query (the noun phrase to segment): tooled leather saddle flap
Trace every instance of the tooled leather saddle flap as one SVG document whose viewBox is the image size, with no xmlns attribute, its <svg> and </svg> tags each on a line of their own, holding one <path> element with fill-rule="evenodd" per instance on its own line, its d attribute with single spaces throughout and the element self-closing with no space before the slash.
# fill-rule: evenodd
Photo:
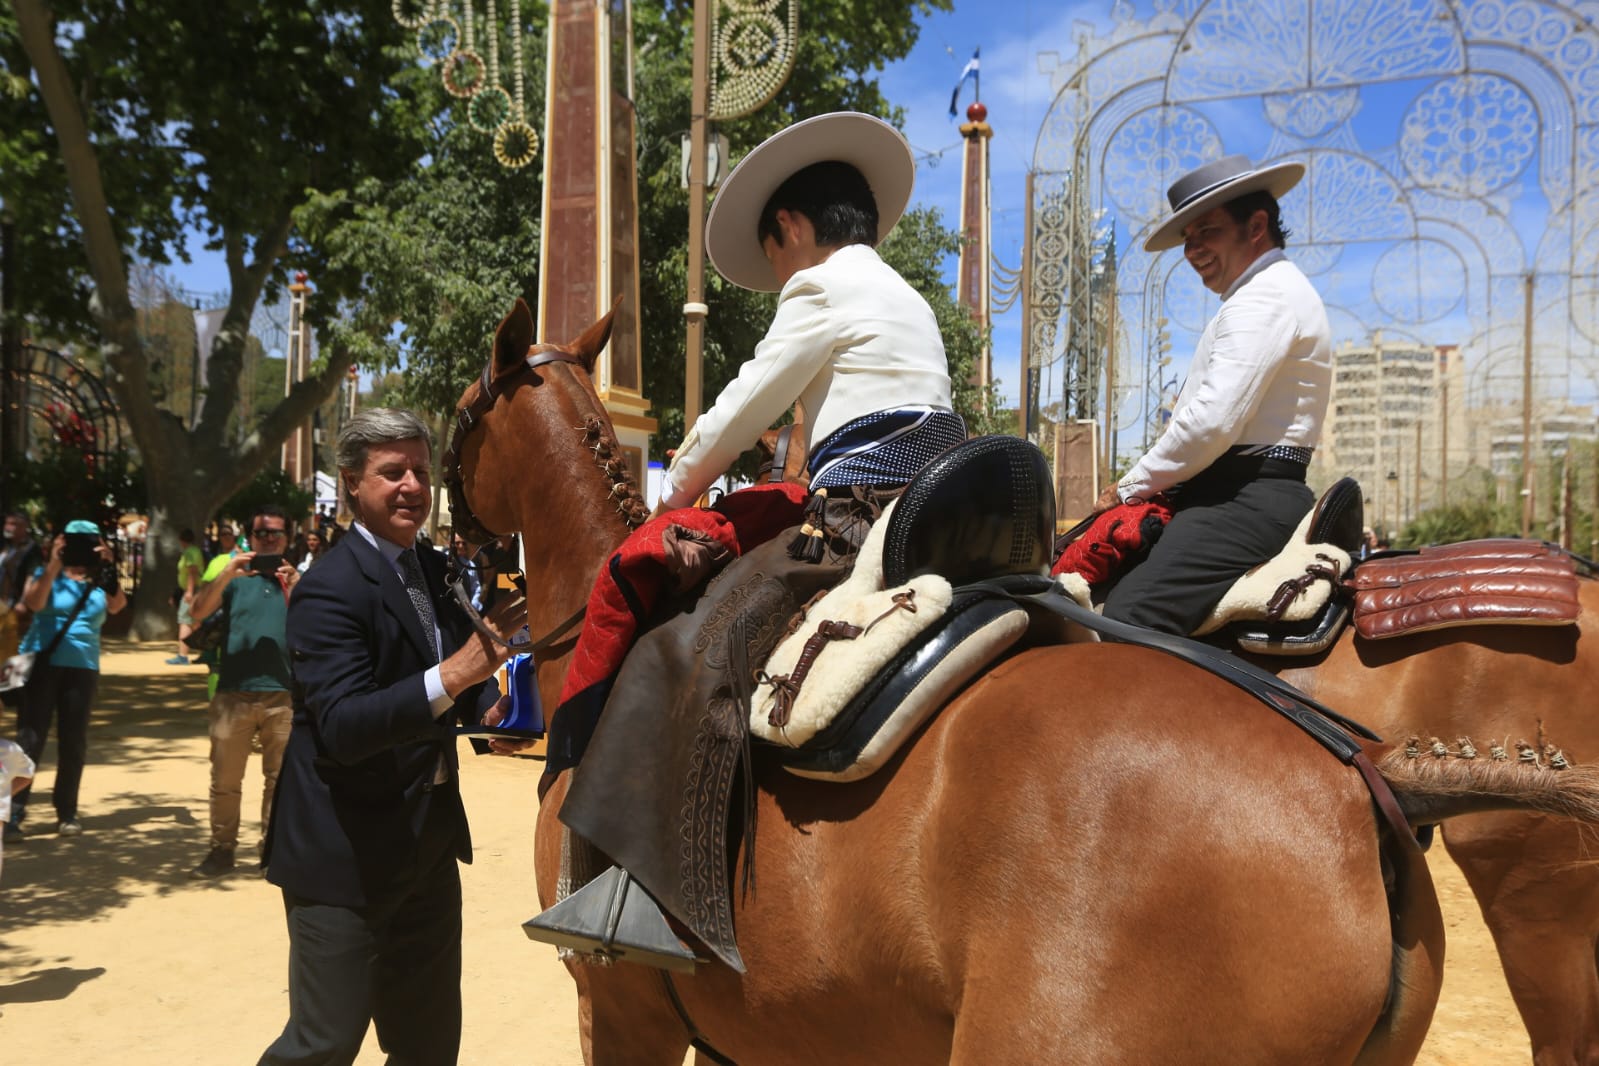
<svg viewBox="0 0 1599 1066">
<path fill-rule="evenodd" d="M 1436 629 L 1481 624 L 1561 625 L 1574 623 L 1580 611 L 1575 567 L 1572 558 L 1554 545 L 1505 538 L 1424 548 L 1418 553 L 1366 560 L 1358 565 L 1352 577 L 1356 633 L 1367 639 L 1381 639 Z"/>
</svg>

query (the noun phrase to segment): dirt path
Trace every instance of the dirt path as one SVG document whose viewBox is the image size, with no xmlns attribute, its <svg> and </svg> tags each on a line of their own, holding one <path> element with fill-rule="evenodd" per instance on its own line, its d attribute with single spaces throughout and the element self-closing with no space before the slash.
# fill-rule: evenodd
<svg viewBox="0 0 1599 1066">
<path fill-rule="evenodd" d="M 0 1032 L 8 1061 L 148 1066 L 254 1062 L 286 1018 L 286 942 L 279 894 L 249 867 L 212 882 L 191 882 L 186 873 L 206 852 L 207 767 L 203 669 L 164 666 L 169 650 L 110 643 L 83 786 L 83 837 L 62 840 L 46 830 L 7 851 L 0 893 Z M 518 925 L 537 910 L 532 889 L 532 810 L 537 763 L 465 756 L 462 783 L 476 844 L 476 863 L 463 869 L 465 920 L 465 1026 L 462 1061 L 471 1066 L 577 1066 L 581 1063 L 570 980 L 549 949 L 525 940 Z M 1489 940 L 1461 877 L 1439 848 L 1431 858 L 1449 926 L 1449 966 L 1437 1021 L 1420 1061 L 1429 1066 L 1484 1066 L 1527 1061 L 1527 1045 Z M 44 831 L 52 824 L 48 801 L 55 760 L 53 744 L 46 754 L 30 826 Z M 246 783 L 244 848 L 254 847 L 251 795 L 259 796 L 258 760 L 252 760 Z M 384 1061 L 370 1037 L 358 1063 Z"/>
</svg>

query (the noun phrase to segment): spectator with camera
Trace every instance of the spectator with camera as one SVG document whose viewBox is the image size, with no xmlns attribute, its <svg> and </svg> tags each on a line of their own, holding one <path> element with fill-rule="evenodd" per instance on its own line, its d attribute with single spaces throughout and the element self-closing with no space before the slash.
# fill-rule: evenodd
<svg viewBox="0 0 1599 1066">
<path fill-rule="evenodd" d="M 217 683 L 207 711 L 210 746 L 210 851 L 189 876 L 199 880 L 218 876 L 234 868 L 241 817 L 243 779 L 253 741 L 259 734 L 264 782 L 261 815 L 261 840 L 265 839 L 275 789 L 291 727 L 292 707 L 286 630 L 288 595 L 301 573 L 283 557 L 291 535 L 285 510 L 274 505 L 259 507 L 249 527 L 250 542 L 256 550 L 233 554 L 195 599 L 191 611 L 197 625 L 219 610 L 226 612 L 226 634 L 218 650 Z"/>
<path fill-rule="evenodd" d="M 17 741 L 34 764 L 40 763 L 53 719 L 58 729 L 58 765 L 52 791 L 59 836 L 76 836 L 82 832 L 78 808 L 79 789 L 87 752 L 87 732 L 98 681 L 101 630 L 106 616 L 124 610 L 128 601 L 119 583 L 113 551 L 92 521 L 74 520 L 53 540 L 47 561 L 28 580 L 21 599 L 33 615 L 20 650 L 37 654 L 23 692 L 18 718 Z M 7 839 L 20 838 L 31 787 L 15 796 L 6 832 Z"/>
</svg>

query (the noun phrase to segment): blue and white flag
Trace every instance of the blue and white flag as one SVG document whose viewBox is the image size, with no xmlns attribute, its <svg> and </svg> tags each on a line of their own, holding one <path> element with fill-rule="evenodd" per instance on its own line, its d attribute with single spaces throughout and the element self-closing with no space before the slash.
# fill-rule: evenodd
<svg viewBox="0 0 1599 1066">
<path fill-rule="evenodd" d="M 980 95 L 980 47 L 974 49 L 974 54 L 963 69 L 952 94 L 949 114 L 952 118 L 956 117 L 958 100 L 962 86 L 969 79 L 973 80 L 977 95 Z"/>
</svg>

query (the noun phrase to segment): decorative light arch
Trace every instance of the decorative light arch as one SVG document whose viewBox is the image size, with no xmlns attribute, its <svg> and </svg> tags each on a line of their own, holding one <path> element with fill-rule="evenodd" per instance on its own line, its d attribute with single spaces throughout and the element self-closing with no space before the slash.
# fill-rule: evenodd
<svg viewBox="0 0 1599 1066">
<path fill-rule="evenodd" d="M 1547 392 L 1591 402 L 1599 386 L 1599 129 L 1599 1 L 1572 0 L 1282 0 L 1267 19 L 1253 0 L 1156 0 L 1152 8 L 1116 0 L 1108 33 L 1080 24 L 1073 54 L 1059 60 L 1051 76 L 1056 96 L 1038 132 L 1033 158 L 1032 287 L 1023 355 L 1034 402 L 1043 383 L 1077 417 L 1103 417 L 1107 318 L 1118 324 L 1113 424 L 1153 433 L 1170 368 L 1162 365 L 1164 332 L 1169 330 L 1178 368 L 1217 301 L 1180 269 L 1180 251 L 1145 254 L 1140 245 L 1165 211 L 1164 191 L 1181 173 L 1224 154 L 1245 153 L 1260 163 L 1295 158 L 1308 164 L 1308 178 L 1283 200 L 1291 254 L 1337 307 L 1334 325 L 1359 342 L 1378 329 L 1432 343 L 1459 343 L 1467 363 L 1488 357 L 1485 338 L 1521 330 L 1527 274 L 1534 278 L 1537 375 Z M 1118 256 L 1113 293 L 1084 287 L 1100 211 L 1115 217 Z M 1095 306 L 1115 299 L 1113 315 Z"/>
</svg>

